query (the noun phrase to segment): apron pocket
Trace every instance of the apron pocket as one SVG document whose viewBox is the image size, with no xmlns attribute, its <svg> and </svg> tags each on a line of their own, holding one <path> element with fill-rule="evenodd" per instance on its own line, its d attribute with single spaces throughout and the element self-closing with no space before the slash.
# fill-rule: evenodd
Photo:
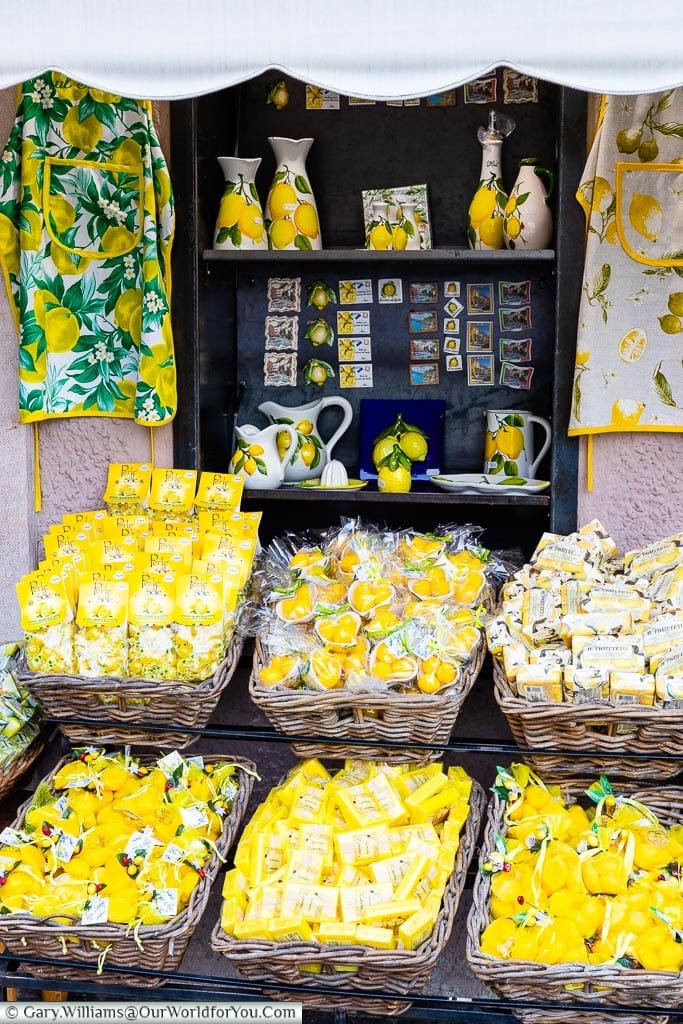
<svg viewBox="0 0 683 1024">
<path fill-rule="evenodd" d="M 120 256 L 132 250 L 141 240 L 143 222 L 142 207 L 143 193 L 142 166 L 138 172 L 121 164 L 83 160 L 68 160 L 46 157 L 44 176 L 44 206 L 46 227 L 52 241 L 68 252 L 81 256 L 102 259 Z"/>
<path fill-rule="evenodd" d="M 618 162 L 616 168 L 616 216 L 617 232 L 622 248 L 636 262 L 654 267 L 683 267 L 683 164 L 665 163 L 636 163 Z"/>
</svg>

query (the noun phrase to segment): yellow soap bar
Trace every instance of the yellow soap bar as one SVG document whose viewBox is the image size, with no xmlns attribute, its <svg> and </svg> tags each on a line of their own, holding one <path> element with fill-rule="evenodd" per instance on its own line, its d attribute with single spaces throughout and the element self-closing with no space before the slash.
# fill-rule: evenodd
<svg viewBox="0 0 683 1024">
<path fill-rule="evenodd" d="M 518 669 L 516 681 L 518 696 L 522 699 L 530 701 L 543 701 L 562 702 L 563 698 L 562 680 L 563 676 L 562 670 L 558 668 L 545 669 L 538 664 Z"/>
<path fill-rule="evenodd" d="M 283 918 L 275 922 L 270 922 L 269 929 L 271 940 L 279 942 L 306 941 L 315 941 L 315 936 L 308 922 L 302 917 L 295 917 L 291 918 Z"/>
<path fill-rule="evenodd" d="M 303 823 L 298 830 L 298 836 L 295 844 L 297 849 L 311 853 L 319 854 L 322 858 L 324 870 L 332 870 L 334 857 L 333 838 L 333 829 L 330 824 L 312 823 Z"/>
<path fill-rule="evenodd" d="M 334 843 L 341 861 L 347 864 L 363 865 L 384 857 L 390 856 L 392 851 L 388 833 L 384 825 L 369 828 L 350 831 L 334 835 Z"/>
<path fill-rule="evenodd" d="M 655 698 L 655 681 L 653 675 L 642 675 L 638 673 L 620 672 L 611 672 L 609 677 L 610 683 L 610 701 L 618 705 L 634 704 L 653 706 Z"/>
<path fill-rule="evenodd" d="M 385 926 L 391 926 L 410 916 L 421 908 L 420 900 L 414 897 L 409 899 L 395 899 L 373 905 L 362 916 L 363 923 L 374 924 L 385 921 Z"/>
<path fill-rule="evenodd" d="M 383 812 L 385 820 L 392 826 L 408 822 L 409 814 L 398 793 L 385 774 L 379 774 L 365 783 L 365 788 L 371 795 Z"/>
<path fill-rule="evenodd" d="M 430 938 L 436 922 L 435 917 L 423 909 L 419 909 L 398 927 L 398 940 L 399 946 L 412 951 L 417 948 Z"/>
<path fill-rule="evenodd" d="M 412 811 L 411 822 L 420 823 L 427 821 L 439 821 L 446 817 L 449 809 L 459 798 L 459 789 L 449 783 L 438 793 L 423 802 Z"/>
<path fill-rule="evenodd" d="M 405 900 L 414 896 L 416 888 L 422 876 L 426 874 L 430 866 L 430 862 L 424 855 L 417 855 L 396 888 L 395 893 L 396 900 Z"/>
<path fill-rule="evenodd" d="M 235 921 L 233 928 L 234 937 L 238 939 L 253 940 L 270 940 L 270 935 L 268 927 L 268 922 L 262 919 Z"/>
<path fill-rule="evenodd" d="M 362 920 L 371 907 L 379 903 L 386 903 L 392 899 L 394 893 L 391 884 L 386 883 L 371 885 L 363 885 L 339 889 L 339 894 L 342 922 L 356 922 Z"/>
<path fill-rule="evenodd" d="M 429 765 L 412 770 L 403 773 L 395 779 L 394 784 L 396 790 L 400 797 L 404 799 L 421 786 L 430 778 L 443 770 L 443 764 L 436 762 Z"/>
<path fill-rule="evenodd" d="M 379 860 L 369 865 L 369 870 L 375 883 L 388 883 L 394 886 L 398 885 L 413 862 L 413 858 L 407 853 Z"/>
<path fill-rule="evenodd" d="M 364 785 L 338 790 L 335 796 L 335 803 L 348 825 L 352 829 L 358 829 L 378 824 L 387 820 L 384 812 Z"/>
<path fill-rule="evenodd" d="M 281 913 L 283 917 L 301 916 L 309 921 L 335 920 L 337 916 L 337 910 L 339 899 L 339 890 L 335 887 L 304 885 L 292 882 L 285 882 L 284 888 Z"/>
<path fill-rule="evenodd" d="M 224 901 L 221 913 L 221 928 L 229 935 L 234 935 L 235 926 L 243 921 L 243 908 L 240 907 L 237 899 L 231 898 Z"/>
<path fill-rule="evenodd" d="M 317 927 L 316 938 L 319 943 L 325 945 L 338 945 L 355 944 L 356 936 L 356 923 L 328 922 L 321 922 Z"/>
<path fill-rule="evenodd" d="M 296 850 L 291 853 L 287 864 L 285 876 L 286 880 L 312 885 L 319 885 L 323 872 L 323 856 L 312 852 Z"/>
<path fill-rule="evenodd" d="M 448 782 L 447 776 L 441 771 L 432 776 L 405 799 L 405 803 L 411 810 L 416 808 L 426 800 L 432 797 L 442 789 Z"/>
<path fill-rule="evenodd" d="M 324 790 L 315 786 L 305 786 L 295 797 L 290 813 L 289 820 L 290 824 L 297 826 L 307 823 L 322 823 L 325 810 L 326 799 Z"/>
<path fill-rule="evenodd" d="M 382 949 L 392 949 L 396 947 L 396 942 L 393 930 L 391 929 L 379 927 L 372 927 L 360 924 L 356 929 L 356 940 L 359 944 L 373 948 Z"/>
</svg>

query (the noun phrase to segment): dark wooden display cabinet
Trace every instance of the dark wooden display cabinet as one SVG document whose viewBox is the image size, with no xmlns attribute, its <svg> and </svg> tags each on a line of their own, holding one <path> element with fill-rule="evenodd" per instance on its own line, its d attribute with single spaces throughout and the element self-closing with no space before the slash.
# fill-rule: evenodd
<svg viewBox="0 0 683 1024">
<path fill-rule="evenodd" d="M 518 127 L 504 145 L 504 179 L 510 189 L 521 157 L 532 155 L 557 172 L 557 193 L 552 205 L 557 235 L 553 250 L 526 252 L 470 252 L 466 246 L 467 209 L 479 176 L 480 152 L 475 129 L 487 121 L 489 106 L 464 104 L 461 89 L 456 107 L 349 106 L 343 97 L 339 111 L 306 110 L 304 84 L 289 80 L 291 100 L 282 112 L 265 103 L 268 74 L 235 88 L 172 105 L 172 172 L 179 220 L 174 255 L 174 314 L 181 392 L 175 431 L 175 464 L 227 470 L 236 411 L 240 421 L 266 425 L 256 406 L 268 398 L 290 406 L 330 394 L 343 394 L 357 410 L 361 397 L 446 399 L 445 472 L 479 471 L 482 464 L 485 408 L 525 408 L 552 421 L 553 445 L 540 475 L 552 481 L 550 490 L 538 496 L 477 498 L 444 493 L 428 484 L 414 486 L 410 495 L 382 496 L 372 487 L 343 495 L 291 489 L 245 493 L 244 508 L 264 510 L 264 539 L 285 527 L 324 526 L 344 514 L 358 514 L 394 525 L 434 526 L 437 522 L 476 521 L 486 527 L 488 544 L 509 547 L 512 541 L 528 553 L 544 528 L 567 532 L 576 526 L 577 444 L 567 437 L 583 241 L 582 215 L 574 197 L 585 155 L 586 95 L 541 82 L 538 103 L 495 107 L 514 117 Z M 323 387 L 263 388 L 265 294 L 268 276 L 299 276 L 304 303 L 307 284 L 319 278 L 336 287 L 341 278 L 372 278 L 376 300 L 379 277 L 402 277 L 404 305 L 370 305 L 375 388 L 339 391 L 338 378 Z M 498 302 L 494 326 L 494 385 L 468 387 L 467 372 L 446 373 L 442 354 L 440 385 L 415 389 L 408 381 L 408 284 L 423 281 L 442 281 L 460 280 L 462 303 L 469 283 L 508 281 L 531 280 L 534 377 L 530 391 L 519 391 L 499 386 Z M 278 251 L 224 252 L 210 248 L 223 183 L 217 155 L 262 156 L 256 185 L 264 202 L 275 165 L 267 139 L 272 135 L 315 138 L 307 166 L 319 209 L 324 248 L 323 252 Z M 370 252 L 363 250 L 362 188 L 419 183 L 428 183 L 434 249 L 420 252 Z M 334 453 L 351 468 L 358 465 L 358 416 Z M 312 355 L 329 358 L 301 338 L 307 317 L 302 303 L 298 366 Z M 461 313 L 461 350 L 466 368 L 465 339 L 467 312 Z M 244 385 L 240 409 L 235 409 L 241 381 Z"/>
</svg>

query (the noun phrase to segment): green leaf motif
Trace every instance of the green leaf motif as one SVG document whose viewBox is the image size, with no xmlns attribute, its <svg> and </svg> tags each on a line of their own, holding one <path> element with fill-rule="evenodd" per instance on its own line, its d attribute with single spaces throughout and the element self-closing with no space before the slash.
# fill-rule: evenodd
<svg viewBox="0 0 683 1024">
<path fill-rule="evenodd" d="M 302 175 L 296 175 L 294 180 L 294 184 L 297 191 L 302 194 L 311 194 L 311 190 L 306 178 Z"/>
<path fill-rule="evenodd" d="M 518 207 L 524 204 L 528 198 L 530 194 L 527 192 L 517 197 L 517 201 L 516 204 Z"/>
<path fill-rule="evenodd" d="M 524 424 L 523 418 L 517 414 L 510 414 L 505 417 L 504 418 L 503 422 L 509 425 L 523 428 Z"/>
<path fill-rule="evenodd" d="M 655 392 L 662 403 L 670 407 L 677 408 L 677 404 L 674 399 L 671 387 L 666 377 L 661 370 L 661 361 L 653 372 L 653 384 Z"/>
<path fill-rule="evenodd" d="M 517 462 L 513 461 L 505 460 L 503 469 L 505 477 L 518 477 L 518 467 Z"/>
<path fill-rule="evenodd" d="M 294 240 L 294 244 L 296 248 L 302 251 L 312 251 L 312 246 L 310 241 L 305 235 L 297 234 Z"/>
<path fill-rule="evenodd" d="M 580 383 L 580 377 L 577 376 L 574 382 L 572 412 L 574 418 L 577 422 L 581 422 L 581 405 L 582 395 Z"/>
<path fill-rule="evenodd" d="M 683 140 L 683 124 L 672 122 L 668 123 L 660 124 L 655 124 L 654 127 L 656 131 L 667 136 L 675 136 Z"/>
<path fill-rule="evenodd" d="M 609 284 L 611 277 L 611 269 L 610 265 L 605 263 L 596 275 L 593 284 L 593 296 L 596 297 L 605 291 Z"/>
</svg>

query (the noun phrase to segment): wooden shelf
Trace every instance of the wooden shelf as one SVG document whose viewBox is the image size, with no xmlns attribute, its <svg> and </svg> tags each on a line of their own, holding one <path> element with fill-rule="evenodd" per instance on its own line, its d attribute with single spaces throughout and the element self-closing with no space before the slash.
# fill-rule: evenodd
<svg viewBox="0 0 683 1024">
<path fill-rule="evenodd" d="M 270 490 L 244 489 L 243 498 L 246 502 L 295 501 L 306 501 L 344 503 L 471 505 L 481 505 L 494 507 L 509 506 L 523 506 L 550 507 L 550 493 L 534 494 L 469 494 L 469 495 L 443 491 L 423 482 L 418 482 L 409 493 L 379 493 L 376 484 L 371 480 L 364 489 L 356 491 L 344 491 L 307 489 L 294 486 L 287 486 Z"/>
<path fill-rule="evenodd" d="M 555 259 L 555 251 L 550 249 L 524 251 L 496 250 L 471 250 L 464 248 L 448 247 L 416 251 L 379 251 L 360 248 L 347 247 L 311 251 L 289 250 L 225 250 L 207 249 L 203 251 L 203 260 L 208 261 L 231 262 L 280 262 L 284 261 L 341 262 L 373 261 L 378 262 L 406 262 L 427 263 L 457 261 L 462 264 L 498 263 L 551 262 Z"/>
</svg>

